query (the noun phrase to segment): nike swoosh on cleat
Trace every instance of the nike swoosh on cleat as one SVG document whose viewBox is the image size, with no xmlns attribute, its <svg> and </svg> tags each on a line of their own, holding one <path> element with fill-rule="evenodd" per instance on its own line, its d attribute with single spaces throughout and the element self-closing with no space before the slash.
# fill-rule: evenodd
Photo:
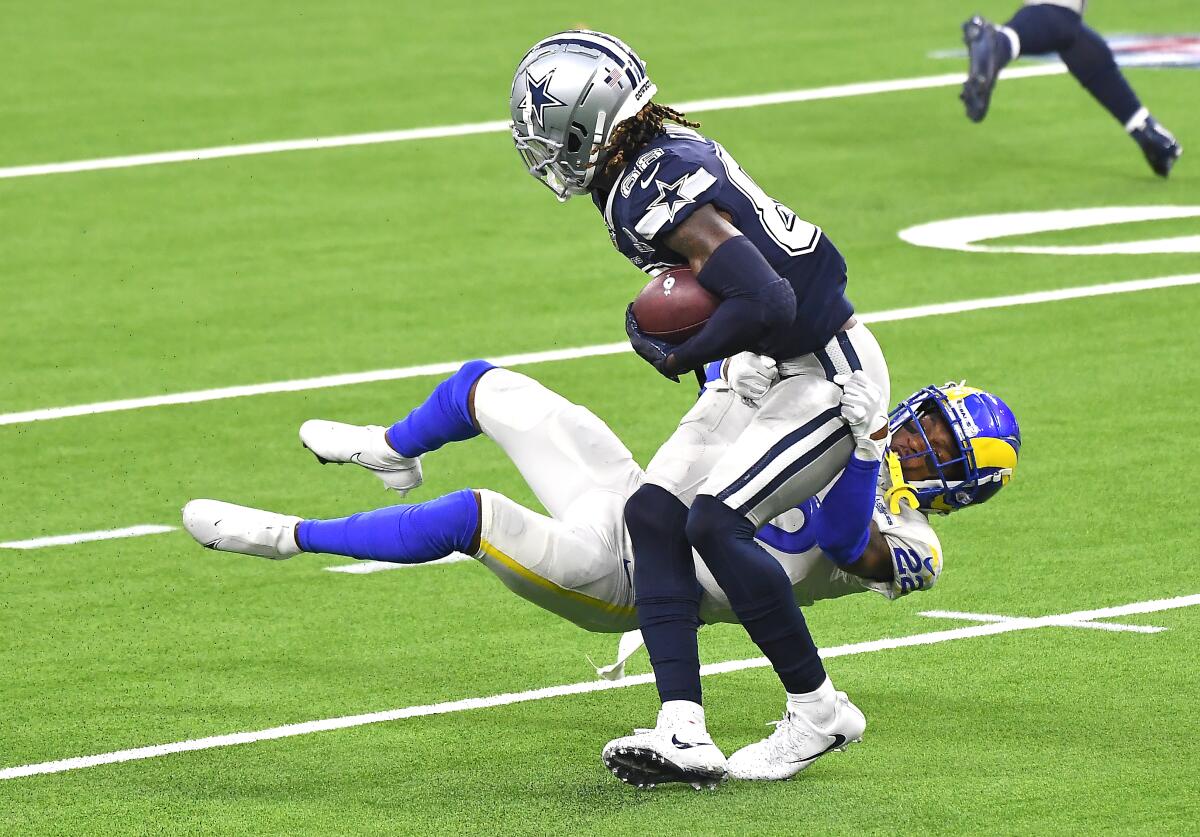
<svg viewBox="0 0 1200 837">
<path fill-rule="evenodd" d="M 391 468 L 366 463 L 361 460 L 362 452 L 357 452 L 350 456 L 349 461 L 360 466 L 373 471 L 385 473 L 403 473 L 412 469 L 403 467 Z"/>
<path fill-rule="evenodd" d="M 714 746 L 714 745 L 702 742 L 690 743 L 680 741 L 677 736 L 673 734 L 671 741 L 674 746 L 679 749 L 688 749 L 700 746 Z"/>
<path fill-rule="evenodd" d="M 833 734 L 834 742 L 823 750 L 811 756 L 805 757 L 799 759 L 791 760 L 791 763 L 799 763 L 812 761 L 827 753 L 844 745 L 847 741 L 846 737 L 840 734 Z"/>
</svg>

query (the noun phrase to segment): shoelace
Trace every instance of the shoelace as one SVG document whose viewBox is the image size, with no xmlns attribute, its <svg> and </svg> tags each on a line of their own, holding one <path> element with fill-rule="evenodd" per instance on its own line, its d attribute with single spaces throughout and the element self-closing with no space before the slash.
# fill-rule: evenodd
<svg viewBox="0 0 1200 837">
<path fill-rule="evenodd" d="M 811 736 L 807 731 L 789 722 L 789 718 L 786 716 L 778 721 L 768 722 L 767 726 L 775 726 L 775 731 L 766 739 L 766 748 L 769 756 L 781 758 L 790 754 L 804 744 Z"/>
</svg>

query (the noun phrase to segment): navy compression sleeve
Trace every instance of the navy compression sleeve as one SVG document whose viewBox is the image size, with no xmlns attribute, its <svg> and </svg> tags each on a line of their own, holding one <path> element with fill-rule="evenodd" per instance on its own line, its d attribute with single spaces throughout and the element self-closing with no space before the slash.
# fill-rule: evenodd
<svg viewBox="0 0 1200 837">
<path fill-rule="evenodd" d="M 868 544 L 881 463 L 877 461 L 864 461 L 852 455 L 846 467 L 821 502 L 815 516 L 814 524 L 818 545 L 833 561 L 843 567 L 857 561 L 862 555 Z"/>
<path fill-rule="evenodd" d="M 672 351 L 670 365 L 675 372 L 699 368 L 705 363 L 761 346 L 775 330 L 788 328 L 795 320 L 796 300 L 792 286 L 777 274 L 759 250 L 746 237 L 738 235 L 725 241 L 715 249 L 696 278 L 701 285 L 721 299 L 721 303 L 702 330 Z"/>
</svg>

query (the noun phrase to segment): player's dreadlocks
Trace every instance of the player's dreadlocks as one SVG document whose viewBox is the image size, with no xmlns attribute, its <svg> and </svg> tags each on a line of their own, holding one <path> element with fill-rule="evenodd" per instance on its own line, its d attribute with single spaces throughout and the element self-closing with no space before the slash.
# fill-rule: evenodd
<svg viewBox="0 0 1200 837">
<path fill-rule="evenodd" d="M 688 120 L 686 115 L 664 105 L 651 101 L 646 104 L 637 114 L 623 121 L 615 128 L 607 146 L 611 154 L 604 167 L 603 174 L 615 176 L 641 148 L 665 132 L 664 122 L 668 120 L 691 128 L 699 128 L 699 123 Z"/>
</svg>

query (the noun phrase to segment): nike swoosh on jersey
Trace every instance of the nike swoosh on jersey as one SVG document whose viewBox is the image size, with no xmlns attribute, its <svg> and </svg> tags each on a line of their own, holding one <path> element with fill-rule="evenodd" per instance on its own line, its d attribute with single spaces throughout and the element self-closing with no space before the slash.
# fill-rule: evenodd
<svg viewBox="0 0 1200 837">
<path fill-rule="evenodd" d="M 827 753 L 844 745 L 847 741 L 846 737 L 840 734 L 833 734 L 834 742 L 823 750 L 813 755 L 799 759 L 791 760 L 791 763 L 799 763 L 812 761 Z"/>
<path fill-rule="evenodd" d="M 662 164 L 658 163 L 651 172 L 645 178 L 638 183 L 643 188 L 647 188 Z"/>
</svg>

